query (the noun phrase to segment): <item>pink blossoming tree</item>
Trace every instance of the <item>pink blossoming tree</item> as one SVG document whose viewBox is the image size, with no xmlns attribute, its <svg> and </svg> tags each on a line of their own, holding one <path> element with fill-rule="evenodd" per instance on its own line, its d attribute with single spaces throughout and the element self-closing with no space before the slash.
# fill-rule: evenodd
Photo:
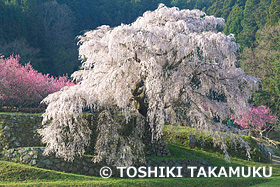
<svg viewBox="0 0 280 187">
<path fill-rule="evenodd" d="M 260 134 L 261 137 L 262 135 L 262 133 L 267 130 L 271 128 L 273 128 L 272 125 L 275 121 L 276 123 L 277 118 L 275 115 L 271 114 L 270 109 L 265 107 L 266 106 L 252 106 L 251 104 L 248 111 L 242 115 L 241 116 L 240 118 L 236 118 L 233 116 L 230 118 L 234 119 L 234 123 L 235 123 L 241 126 L 241 128 L 247 129 L 249 130 L 249 134 L 247 135 L 251 136 L 252 134 L 252 132 L 256 132 Z"/>
<path fill-rule="evenodd" d="M 37 107 L 42 99 L 51 93 L 58 91 L 65 86 L 70 86 L 75 85 L 65 76 L 59 77 L 57 78 L 53 77 L 48 74 L 44 75 L 33 69 L 30 63 L 23 65 L 19 64 L 20 56 L 11 56 L 7 58 L 0 57 L 0 105 L 10 107 L 15 107 L 19 108 L 26 107 Z"/>
</svg>

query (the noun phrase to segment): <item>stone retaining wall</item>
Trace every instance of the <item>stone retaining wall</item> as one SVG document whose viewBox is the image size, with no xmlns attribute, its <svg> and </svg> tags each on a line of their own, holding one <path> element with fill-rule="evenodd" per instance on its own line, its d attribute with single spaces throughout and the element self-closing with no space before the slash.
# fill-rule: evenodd
<svg viewBox="0 0 280 187">
<path fill-rule="evenodd" d="M 17 162 L 28 164 L 32 166 L 60 171 L 64 171 L 74 173 L 99 176 L 99 171 L 101 167 L 106 166 L 106 162 L 94 163 L 92 162 L 92 158 L 84 156 L 75 158 L 73 162 L 68 162 L 54 156 L 55 155 L 45 156 L 43 154 L 44 148 L 37 148 L 45 146 L 40 143 L 40 138 L 37 132 L 37 129 L 41 128 L 42 117 L 40 115 L 32 114 L 18 114 L 0 113 L 0 149 L 4 158 L 5 159 Z M 186 166 L 206 166 L 210 165 L 207 161 L 203 161 L 199 158 L 196 160 L 162 159 L 158 158 L 146 158 L 146 166 L 158 167 L 161 166 L 168 166 L 172 167 L 177 166 L 182 166 L 184 169 L 182 174 L 185 176 L 189 175 Z M 148 132 L 149 129 L 147 125 L 145 136 L 143 139 L 145 146 L 145 150 L 146 156 L 165 156 L 170 155 L 166 142 L 163 138 L 151 143 L 151 137 Z M 87 116 L 90 124 L 92 125 L 90 127 L 94 132 L 96 128 L 94 125 L 95 123 L 91 120 L 97 120 L 95 116 L 91 115 Z M 93 150 L 94 148 L 94 138 L 91 145 L 87 150 Z M 89 151 L 87 154 L 91 154 Z"/>
<path fill-rule="evenodd" d="M 36 147 L 45 146 L 41 143 L 39 135 L 36 130 L 41 128 L 42 117 L 38 114 L 31 114 L 9 113 L 0 113 L 0 151 L 7 149 L 21 147 Z M 169 151 L 166 143 L 164 139 L 162 138 L 157 141 L 151 142 L 151 136 L 149 133 L 148 125 L 146 128 L 145 137 L 143 137 L 143 141 L 145 145 L 145 152 L 147 156 L 165 156 L 169 155 Z M 94 138 L 97 137 L 96 130 L 96 125 L 95 120 L 96 122 L 97 115 L 88 114 L 84 117 L 89 121 L 90 127 L 93 133 L 92 134 L 91 144 L 86 149 L 86 154 L 94 154 L 94 148 L 95 142 Z"/>
<path fill-rule="evenodd" d="M 101 167 L 106 166 L 106 163 L 100 162 L 102 163 L 93 163 L 90 157 L 85 156 L 76 158 L 73 162 L 68 162 L 58 158 L 54 157 L 53 155 L 49 156 L 45 156 L 42 154 L 45 148 L 36 148 L 29 147 L 25 148 L 17 148 L 6 150 L 3 153 L 4 158 L 12 161 L 27 164 L 41 168 L 51 169 L 52 170 L 69 172 L 73 173 L 90 175 L 99 176 L 99 171 Z M 140 165 L 143 166 L 158 167 L 163 166 L 163 167 L 167 166 L 172 167 L 180 166 L 184 168 L 182 170 L 182 174 L 185 178 L 190 176 L 190 170 L 187 169 L 188 166 L 206 167 L 211 165 L 208 161 L 200 160 L 182 160 L 178 159 L 156 158 L 146 158 L 146 164 Z M 112 168 L 116 177 L 120 175 L 116 174 L 116 169 Z M 159 167 L 157 172 L 160 173 Z"/>
<path fill-rule="evenodd" d="M 3 149 L 7 149 L 21 147 L 26 147 L 41 146 L 40 138 L 37 132 L 37 129 L 41 127 L 41 122 L 42 120 L 41 115 L 27 114 L 2 113 L 1 115 L 0 113 L 0 150 Z"/>
</svg>

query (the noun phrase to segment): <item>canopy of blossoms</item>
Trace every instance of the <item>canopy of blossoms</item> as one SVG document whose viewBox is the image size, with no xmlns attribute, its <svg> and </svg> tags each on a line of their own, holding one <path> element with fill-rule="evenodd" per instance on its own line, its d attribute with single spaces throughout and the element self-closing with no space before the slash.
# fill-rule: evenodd
<svg viewBox="0 0 280 187">
<path fill-rule="evenodd" d="M 224 137 L 217 132 L 226 131 L 219 121 L 229 117 L 232 112 L 236 116 L 240 115 L 249 108 L 247 101 L 250 97 L 252 91 L 258 87 L 258 79 L 244 73 L 242 69 L 236 66 L 236 53 L 238 48 L 233 35 L 227 36 L 221 32 L 217 32 L 218 27 L 224 26 L 224 19 L 207 16 L 204 12 L 197 10 L 180 10 L 175 7 L 169 8 L 161 3 L 156 10 L 146 12 L 133 23 L 127 25 L 123 24 L 117 27 L 102 26 L 79 37 L 79 54 L 82 61 L 82 70 L 75 72 L 72 76 L 78 84 L 50 95 L 43 101 L 49 106 L 43 116 L 45 126 L 40 132 L 43 137 L 43 141 L 47 144 L 46 153 L 55 152 L 57 156 L 72 160 L 76 154 L 83 154 L 85 148 L 90 140 L 90 129 L 80 115 L 86 107 L 101 112 L 110 119 L 110 112 L 124 114 L 128 121 L 132 113 L 139 115 L 139 127 L 130 133 L 140 137 L 143 132 L 143 124 L 148 123 L 154 139 L 160 138 L 163 124 L 187 125 L 200 129 L 207 129 L 214 133 L 214 140 L 224 151 L 228 159 Z M 109 142 L 105 139 L 108 129 L 99 124 L 100 133 L 105 135 L 97 138 L 96 151 L 99 156 L 107 156 L 111 162 L 121 164 L 125 162 L 129 165 L 133 157 L 133 148 L 143 149 L 142 143 L 136 139 L 122 140 L 117 133 L 110 137 L 121 141 L 123 148 L 116 150 L 119 154 L 112 154 Z"/>
</svg>

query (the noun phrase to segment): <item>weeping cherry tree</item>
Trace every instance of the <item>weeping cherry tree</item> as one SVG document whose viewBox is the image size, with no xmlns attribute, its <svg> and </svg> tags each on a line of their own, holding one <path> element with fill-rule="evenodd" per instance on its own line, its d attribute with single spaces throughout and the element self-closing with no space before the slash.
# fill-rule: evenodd
<svg viewBox="0 0 280 187">
<path fill-rule="evenodd" d="M 81 115 L 84 109 L 88 108 L 99 113 L 97 129 L 99 133 L 96 138 L 95 147 L 96 156 L 94 161 L 98 162 L 105 158 L 108 163 L 116 165 L 131 165 L 143 152 L 144 143 L 140 140 L 144 133 L 145 125 L 149 126 L 153 141 L 161 137 L 163 124 L 182 125 L 187 125 L 213 134 L 213 141 L 225 152 L 225 159 L 229 161 L 225 139 L 229 137 L 233 143 L 240 142 L 249 152 L 250 146 L 231 129 L 226 128 L 221 122 L 232 114 L 238 117 L 248 109 L 248 100 L 251 96 L 251 92 L 258 88 L 258 79 L 246 74 L 237 65 L 236 53 L 238 48 L 233 35 L 227 36 L 221 32 L 217 32 L 217 28 L 224 26 L 224 19 L 207 16 L 204 12 L 197 10 L 180 10 L 175 7 L 169 8 L 161 3 L 155 11 L 147 11 L 132 24 L 123 24 L 117 27 L 102 26 L 79 37 L 79 53 L 82 64 L 81 70 L 74 72 L 72 76 L 78 84 L 74 86 L 65 88 L 48 96 L 44 101 L 48 106 L 43 116 L 43 127 L 40 132 L 46 145 L 45 154 L 53 152 L 59 157 L 69 160 L 73 160 L 75 155 L 83 155 L 90 141 L 91 131 L 88 123 Z M 124 114 L 127 125 L 132 116 L 136 117 L 135 125 L 125 139 L 119 132 L 121 125 L 114 119 L 114 114 Z"/>
</svg>

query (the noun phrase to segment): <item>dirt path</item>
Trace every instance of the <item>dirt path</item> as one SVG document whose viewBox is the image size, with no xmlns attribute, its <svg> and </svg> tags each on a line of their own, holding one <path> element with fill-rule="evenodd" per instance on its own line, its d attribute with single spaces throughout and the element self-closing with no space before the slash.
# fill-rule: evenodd
<svg viewBox="0 0 280 187">
<path fill-rule="evenodd" d="M 269 152 L 271 152 L 272 156 L 271 155 L 272 161 L 271 159 L 272 163 L 276 164 L 280 164 L 280 157 L 275 154 L 274 150 L 270 148 L 270 147 L 265 144 L 266 147 Z"/>
<path fill-rule="evenodd" d="M 280 156 L 277 156 L 275 152 L 268 144 L 264 143 L 262 143 L 265 147 L 267 151 L 269 151 L 271 154 L 271 162 L 274 164 L 279 164 L 280 166 Z M 260 144 L 259 141 L 258 144 Z"/>
<path fill-rule="evenodd" d="M 275 152 L 271 147 L 271 146 L 264 141 L 254 137 L 254 138 L 257 142 L 259 146 L 260 147 L 264 147 L 265 150 L 261 149 L 266 155 L 268 151 L 269 152 L 271 153 L 271 161 L 272 163 L 280 165 L 280 156 L 278 156 L 279 154 L 277 156 L 277 152 L 276 154 Z"/>
</svg>

